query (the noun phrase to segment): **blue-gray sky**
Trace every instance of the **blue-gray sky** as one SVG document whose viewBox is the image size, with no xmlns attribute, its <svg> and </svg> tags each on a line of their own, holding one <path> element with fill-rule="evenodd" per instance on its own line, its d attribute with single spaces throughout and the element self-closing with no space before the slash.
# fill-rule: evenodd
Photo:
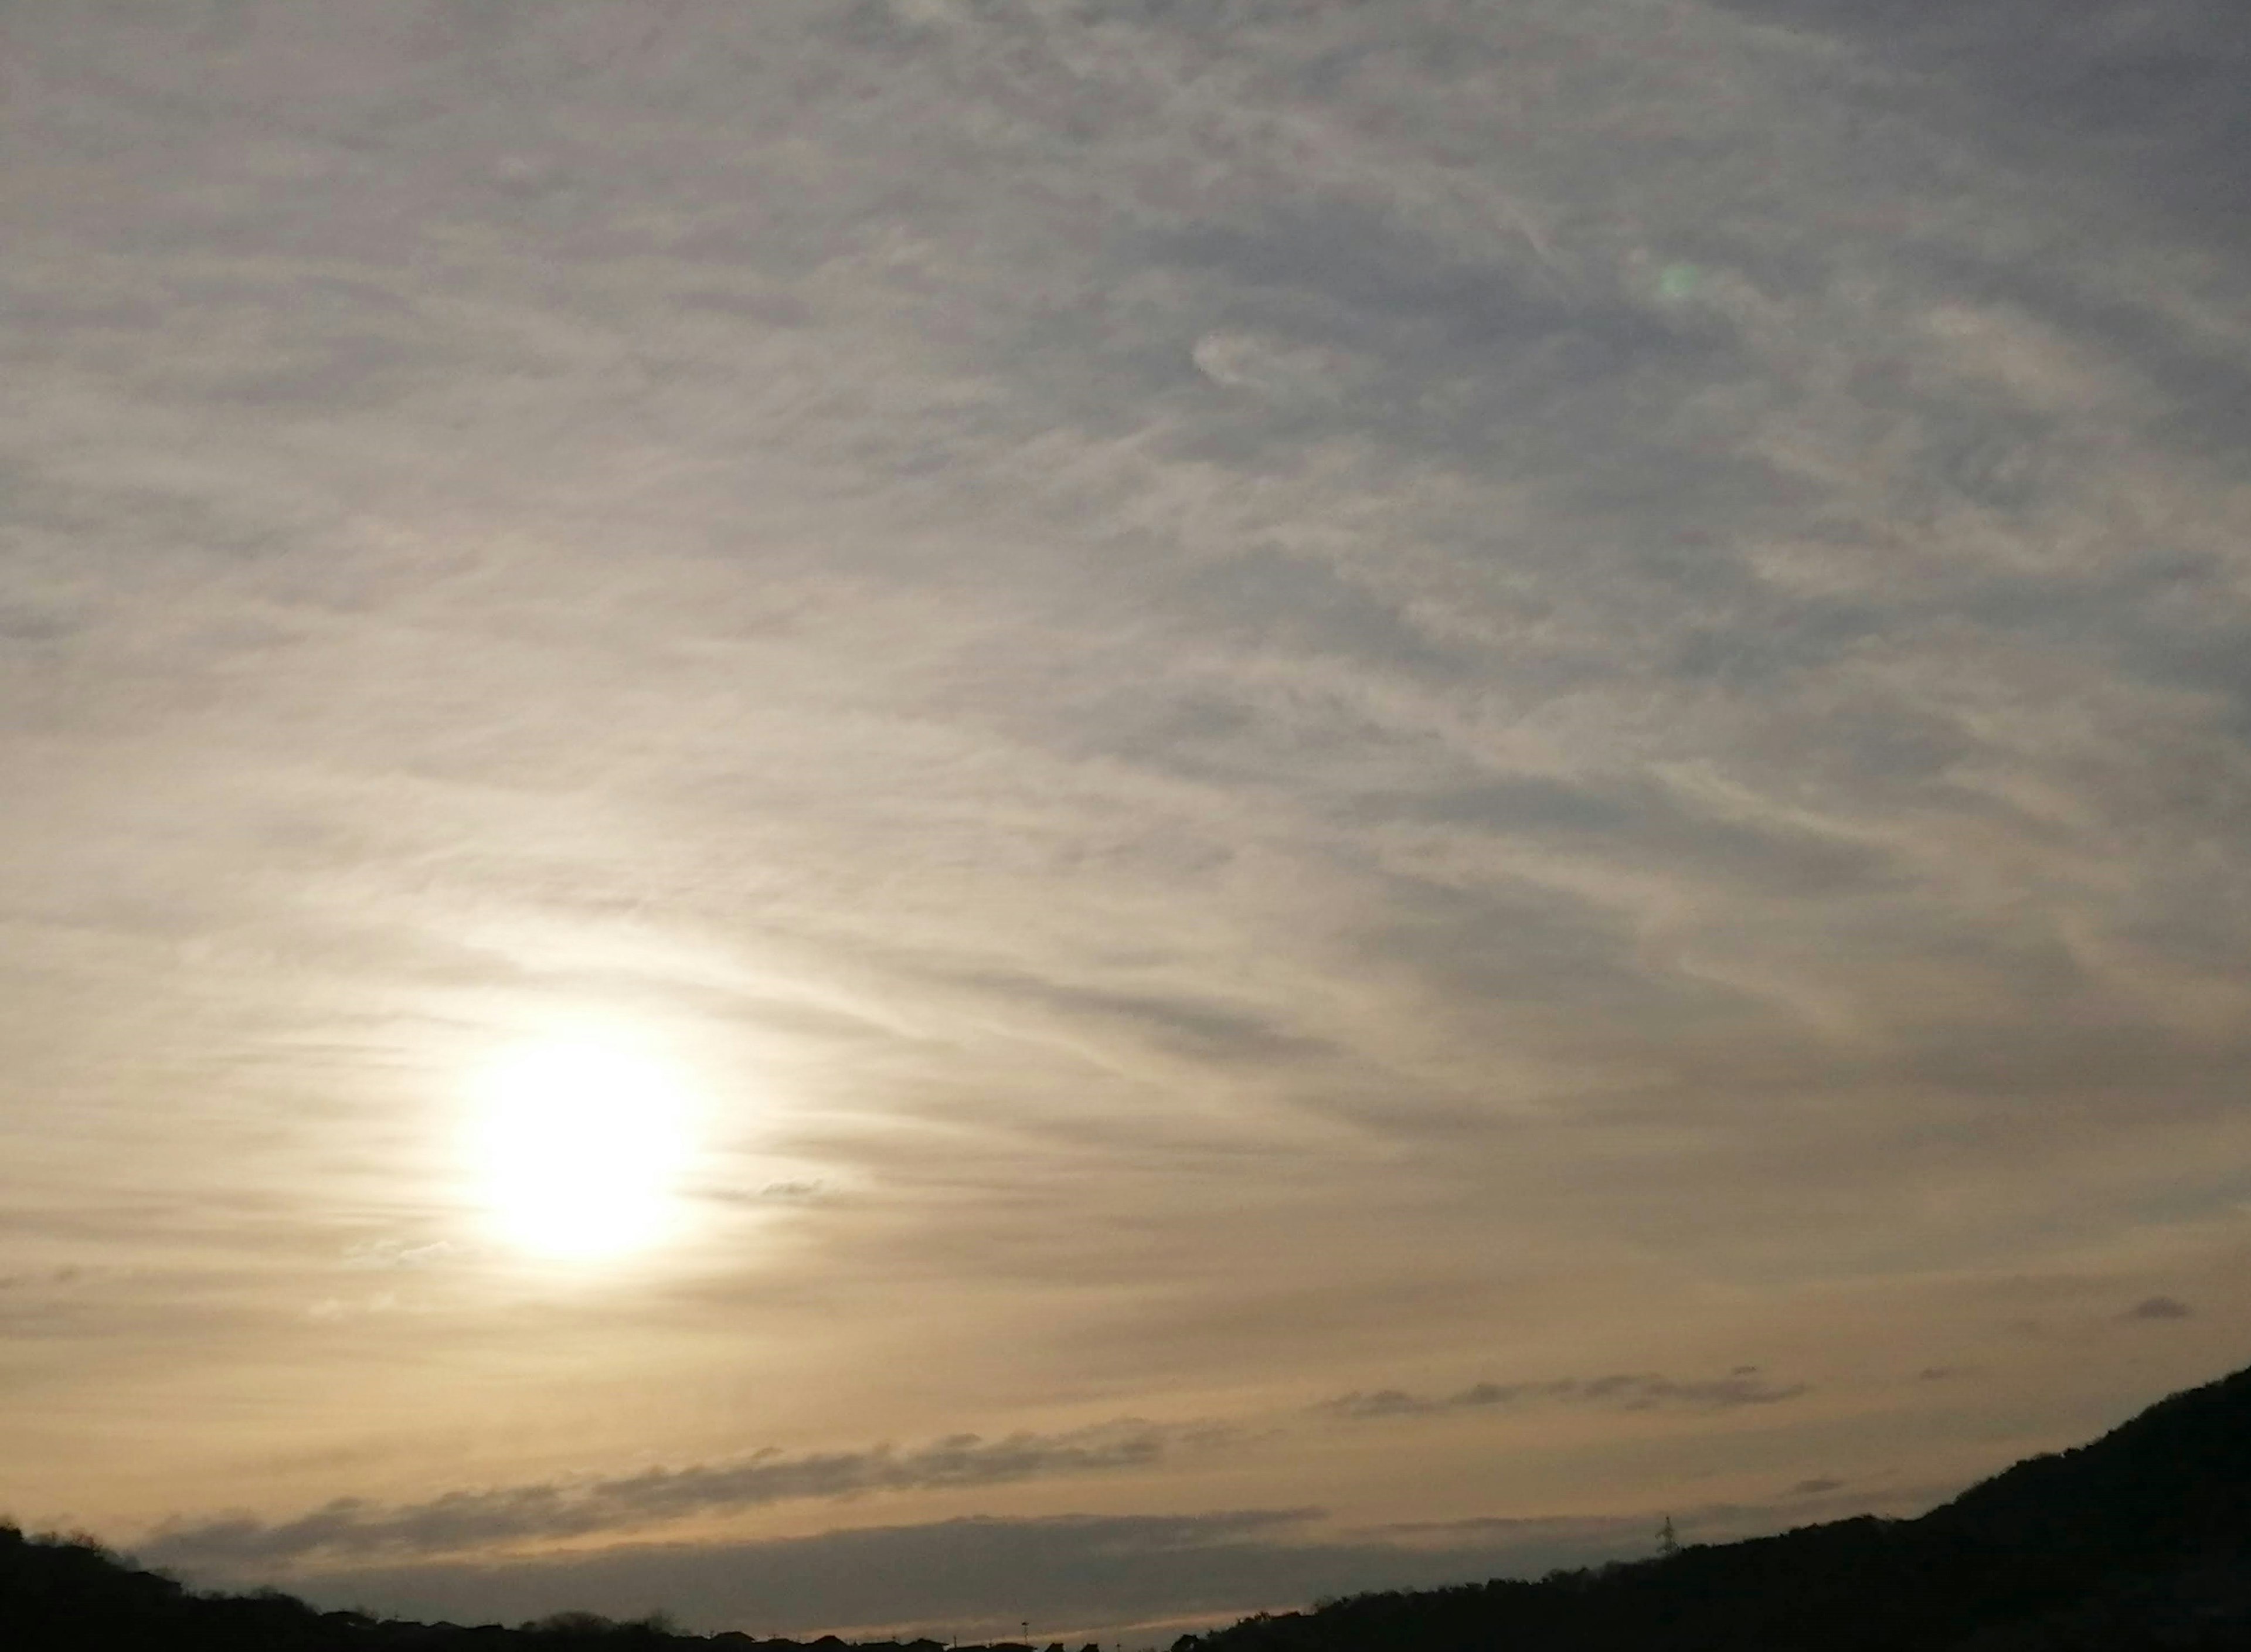
<svg viewBox="0 0 2251 1652">
<path fill-rule="evenodd" d="M 2251 1253 L 2251 37 L 2230 0 L 0 0 L 0 1503 L 30 1524 L 82 1525 L 195 1576 L 463 1618 L 668 1606 L 697 1628 L 1139 1635 L 1318 1595 L 1645 1552 L 1662 1512 L 1693 1537 L 1917 1507 L 2245 1358 Z M 657 1178 L 634 1244 L 528 1246 L 608 1197 L 553 1156 L 561 1098 L 629 1114 L 601 1173 Z"/>
</svg>

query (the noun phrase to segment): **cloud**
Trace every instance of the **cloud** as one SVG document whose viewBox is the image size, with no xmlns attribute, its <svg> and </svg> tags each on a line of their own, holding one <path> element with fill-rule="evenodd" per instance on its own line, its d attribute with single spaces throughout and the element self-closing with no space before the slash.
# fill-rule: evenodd
<svg viewBox="0 0 2251 1652">
<path fill-rule="evenodd" d="M 2154 1295 L 2138 1301 L 2122 1315 L 2122 1318 L 2137 1321 L 2172 1321 L 2192 1317 L 2195 1310 L 2188 1304 L 2167 1295 Z"/>
<path fill-rule="evenodd" d="M 775 1205 L 802 1205 L 816 1203 L 828 1197 L 832 1189 L 821 1178 L 792 1178 L 768 1182 L 755 1189 L 721 1187 L 697 1188 L 695 1197 L 722 1204 L 749 1208 Z"/>
<path fill-rule="evenodd" d="M 377 1270 L 412 1270 L 434 1267 L 459 1255 L 464 1247 L 448 1240 L 433 1240 L 417 1244 L 396 1239 L 381 1239 L 356 1244 L 345 1253 L 345 1267 Z"/>
<path fill-rule="evenodd" d="M 627 1617 L 661 1605 L 692 1627 L 774 1634 L 928 1632 L 938 1638 L 1016 1638 L 1020 1619 L 1031 1618 L 1034 1640 L 1091 1638 L 1163 1646 L 1180 1628 L 1369 1590 L 1473 1582 L 1652 1556 L 1661 1516 L 1482 1517 L 1355 1528 L 1334 1524 L 1324 1510 L 1304 1508 L 1179 1514 L 1069 1515 L 1029 1519 L 974 1518 L 865 1528 L 751 1542 L 620 1545 L 502 1562 L 392 1565 L 298 1573 L 289 1586 L 321 1602 L 359 1602 L 426 1618 L 523 1620 L 572 1605 Z M 1803 1524 L 1812 1514 L 1918 1511 L 1950 1494 L 1950 1488 L 1902 1488 L 1873 1499 L 1830 1489 L 1765 1504 L 1708 1503 L 1676 1510 L 1675 1529 L 1692 1541 L 1714 1541 Z"/>
<path fill-rule="evenodd" d="M 1812 32 L 1844 35 L 1871 53 L 1974 91 L 1980 116 L 2021 152 L 2090 167 L 2115 187 L 2130 183 L 2151 192 L 2151 204 L 2185 219 L 2202 214 L 2201 233 L 2226 241 L 2241 233 L 2241 203 L 2226 197 L 2222 169 L 2243 152 L 2243 137 L 2225 115 L 2228 93 L 2251 59 L 2222 0 L 2160 0 L 2146 6 L 2086 6 L 2067 18 L 2022 0 L 1974 0 L 1962 5 L 1921 0 L 1886 7 L 1881 17 L 1818 0 L 1718 0 L 1729 9 Z"/>
<path fill-rule="evenodd" d="M 1788 1336 L 1833 1364 L 1770 1481 L 1860 1467 L 1866 1435 L 1918 1464 L 2143 1399 L 2189 1370 L 2027 1364 L 1998 1326 L 2116 1312 L 2096 1295 L 1953 1319 L 1950 1281 L 2129 1273 L 2158 1228 L 2184 1278 L 2240 1245 L 2251 911 L 2251 600 L 2241 29 L 2227 0 L 2046 8 L 2031 0 L 1126 5 L 211 0 L 197 6 L 8 6 L 0 137 L 22 164 L 2 247 L 0 575 L 0 1059 L 30 1108 L 8 1197 L 19 1499 L 116 1515 L 239 1503 L 315 1515 L 180 1529 L 277 1558 L 590 1539 L 663 1517 L 868 1492 L 1046 1507 L 988 1437 L 947 1482 L 924 1446 L 738 1462 L 713 1406 L 622 1415 L 614 1395 L 763 1392 L 811 1439 L 923 1440 L 1098 1393 L 1106 1414 L 1204 1392 L 1367 1420 L 1541 1408 L 1727 1410 L 1791 1397 L 1759 1372 L 1348 1390 L 1362 1370 L 1479 1371 L 1497 1322 L 1531 1325 L 1552 1371 L 1607 1371 L 1616 1326 L 1649 1324 L 1655 1371 Z M 474 1232 L 448 1155 L 458 1076 L 516 1038 L 606 1017 L 677 1043 L 712 1113 L 691 1219 L 627 1289 L 555 1290 Z M 330 1506 L 331 1483 L 210 1479 L 245 1374 L 284 1371 L 260 1423 L 294 1446 L 377 1431 L 391 1503 Z M 1262 1454 L 1254 1502 L 1374 1506 L 1400 1478 L 1486 1472 L 1403 1426 L 1361 1464 Z M 469 1429 L 521 1425 L 599 1463 L 641 1448 L 706 1468 L 445 1496 Z M 1878 1424 L 1847 1397 L 1916 1347 L 1980 1371 Z M 1123 1446 L 1034 1433 L 1026 1474 L 1101 1472 Z M 1160 1484 L 1188 1454 L 1171 1437 L 1105 1485 Z M 412 1343 L 365 1308 L 412 1281 Z M 66 1301 L 36 1281 L 50 1257 L 90 1268 Z M 1593 1444 L 1556 1475 L 1624 1473 Z"/>
<path fill-rule="evenodd" d="M 1295 346 L 1249 334 L 1215 331 L 1197 339 L 1190 356 L 1199 371 L 1221 385 L 1250 390 L 1278 398 L 1324 396 L 1340 393 L 1337 381 L 1348 368 L 1334 352 L 1319 347 Z"/>
<path fill-rule="evenodd" d="M 1619 1374 L 1590 1379 L 1566 1378 L 1509 1385 L 1482 1381 L 1444 1396 L 1424 1396 L 1396 1388 L 1354 1392 L 1322 1403 L 1314 1409 L 1358 1421 L 1540 1404 L 1575 1405 L 1631 1412 L 1667 1407 L 1714 1411 L 1781 1403 L 1810 1392 L 1807 1384 L 1777 1385 L 1756 1377 L 1757 1367 L 1741 1367 L 1721 1378 L 1685 1381 L 1652 1374 Z"/>
<path fill-rule="evenodd" d="M 809 1200 L 820 1197 L 826 1190 L 826 1184 L 816 1177 L 770 1182 L 760 1190 L 758 1197 L 762 1199 L 787 1202 Z"/>
<path fill-rule="evenodd" d="M 359 1299 L 329 1297 L 317 1300 L 305 1310 L 307 1318 L 317 1322 L 336 1322 L 357 1316 L 392 1313 L 400 1309 L 401 1301 L 394 1292 L 377 1292 Z"/>
<path fill-rule="evenodd" d="M 640 1528 L 703 1514 L 736 1512 L 786 1502 L 846 1499 L 879 1492 L 928 1491 L 1001 1486 L 1036 1479 L 1153 1468 L 1183 1450 L 1205 1449 L 1226 1440 L 1229 1431 L 1209 1426 L 1160 1425 L 1127 1421 L 1054 1435 L 1018 1434 L 991 1441 L 965 1433 L 903 1451 L 884 1445 L 862 1451 L 795 1455 L 768 1450 L 734 1463 L 650 1469 L 627 1475 L 449 1493 L 419 1504 L 386 1505 L 344 1497 L 294 1519 L 269 1523 L 245 1517 L 164 1524 L 151 1535 L 143 1551 L 155 1560 L 186 1565 L 301 1563 L 307 1557 L 446 1552 Z"/>
<path fill-rule="evenodd" d="M 1308 1529 L 1320 1511 L 1302 1509 L 1195 1515 L 1065 1516 L 1035 1519 L 964 1519 L 740 1544 L 625 1546 L 500 1565 L 430 1565 L 318 1572 L 291 1579 L 291 1588 L 321 1602 L 358 1600 L 382 1609 L 463 1621 L 519 1621 L 571 1605 L 627 1616 L 661 1603 L 691 1628 L 742 1628 L 756 1634 L 919 1632 L 1015 1637 L 1019 1618 L 1031 1619 L 1035 1642 L 1061 1636 L 1166 1642 L 1182 1625 L 1229 1618 L 1251 1610 L 1303 1607 L 1318 1595 L 1543 1572 L 1646 1549 L 1646 1533 L 1618 1523 L 1523 1523 L 1401 1543 L 1374 1535 L 1327 1537 Z"/>
</svg>

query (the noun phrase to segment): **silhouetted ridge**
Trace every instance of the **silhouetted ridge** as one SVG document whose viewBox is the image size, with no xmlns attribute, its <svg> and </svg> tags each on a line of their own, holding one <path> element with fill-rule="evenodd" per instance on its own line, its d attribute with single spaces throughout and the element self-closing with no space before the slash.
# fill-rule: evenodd
<svg viewBox="0 0 2251 1652">
<path fill-rule="evenodd" d="M 2164 1400 L 2090 1445 L 2024 1461 L 1915 1521 L 1860 1517 L 1601 1569 L 1437 1590 L 1363 1595 L 1309 1613 L 1257 1617 L 1175 1647 L 1181 1652 L 2251 1652 L 2251 1369 Z"/>
<path fill-rule="evenodd" d="M 1859 1517 L 1603 1568 L 1426 1591 L 1363 1594 L 1304 1614 L 1261 1614 L 1203 1636 L 1181 1636 L 1180 1652 L 2251 1652 L 2251 1369 L 2163 1401 L 2089 1445 L 2023 1461 L 1915 1521 Z M 573 1648 L 723 1649 L 737 1652 L 838 1652 L 844 1643 L 680 1635 L 660 1618 L 627 1625 L 571 1612 L 514 1628 L 402 1622 L 316 1609 L 276 1591 L 239 1596 L 197 1593 L 163 1576 L 138 1570 L 86 1539 L 33 1538 L 0 1524 L 0 1649 L 11 1652 L 316 1652 Z M 862 1652 L 940 1652 L 927 1642 L 871 1643 Z M 1031 1652 L 1009 1645 L 963 1652 Z"/>
<path fill-rule="evenodd" d="M 2088 1445 L 2023 1461 L 1923 1517 L 1931 1526 L 2015 1546 L 2106 1551 L 2120 1556 L 2159 1552 L 2223 1533 L 2251 1540 L 2251 1368 L 2207 1385 L 2174 1394 Z"/>
</svg>

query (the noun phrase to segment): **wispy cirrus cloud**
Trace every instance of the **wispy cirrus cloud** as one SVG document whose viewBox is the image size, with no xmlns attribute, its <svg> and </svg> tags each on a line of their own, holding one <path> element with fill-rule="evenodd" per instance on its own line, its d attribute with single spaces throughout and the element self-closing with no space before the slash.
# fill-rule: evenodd
<svg viewBox="0 0 2251 1652">
<path fill-rule="evenodd" d="M 1019 1406 L 1271 1413 L 1330 1393 L 1329 1418 L 1514 1417 L 1552 1406 L 1789 1425 L 1790 1482 L 1973 1440 L 2043 1443 L 2226 1357 L 2243 1224 L 2251 841 L 2251 335 L 2238 10 L 2227 0 L 2045 8 L 2033 0 L 1111 4 L 793 0 L 207 0 L 192 6 L 0 5 L 11 206 L 0 253 L 0 1270 L 18 1354 L 0 1437 L 23 1498 L 129 1527 L 207 1497 L 315 1510 L 336 1488 L 264 1467 L 343 1439 L 397 1499 L 232 1528 L 245 1553 L 433 1553 L 445 1530 L 530 1546 L 661 1514 L 987 1486 L 994 1510 L 1046 1506 L 986 1438 L 948 1471 L 922 1446 L 736 1463 L 729 1418 L 683 1405 L 651 1428 L 611 1395 L 738 1391 L 747 1367 L 797 1439 L 933 1440 Z M 513 1038 L 611 1018 L 676 1045 L 711 1106 L 690 1238 L 623 1289 L 555 1290 L 478 1239 L 448 1149 L 461 1076 Z M 1363 1430 L 1308 1426 L 1255 1460 L 1261 1503 L 1355 1507 Z M 1532 1327 L 1564 1382 L 1348 1389 L 1361 1371 L 1475 1372 L 1505 1324 Z M 1998 1296 L 2047 1282 L 2085 1357 L 2030 1359 Z M 1691 1378 L 1735 1347 L 1820 1348 L 1818 1406 L 1763 1373 Z M 1125 1445 L 1062 1445 L 1035 1420 L 1026 1451 L 1093 1487 L 1144 1486 Z M 1490 1466 L 1399 1429 L 1433 1500 L 1471 1508 Z M 520 1485 L 447 1504 L 465 1434 L 504 1433 Z M 1874 1372 L 1929 1361 L 1979 1381 L 1916 1385 L 1881 1428 L 1855 1410 Z M 704 1468 L 638 1489 L 555 1470 L 655 1453 Z M 233 1395 L 303 1373 L 250 1427 Z"/>
</svg>

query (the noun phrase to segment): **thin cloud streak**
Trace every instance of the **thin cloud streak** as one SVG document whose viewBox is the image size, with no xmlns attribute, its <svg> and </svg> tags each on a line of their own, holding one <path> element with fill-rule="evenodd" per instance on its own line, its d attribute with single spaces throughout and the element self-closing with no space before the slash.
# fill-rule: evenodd
<svg viewBox="0 0 2251 1652">
<path fill-rule="evenodd" d="M 1315 1409 L 1356 1421 L 1414 1417 L 1533 1404 L 1571 1405 L 1638 1412 L 1672 1406 L 1713 1412 L 1777 1404 L 1809 1392 L 1808 1383 L 1775 1384 L 1746 1369 L 1714 1379 L 1682 1380 L 1651 1374 L 1617 1374 L 1590 1379 L 1567 1378 L 1506 1384 L 1482 1381 L 1448 1394 L 1427 1397 L 1396 1388 L 1352 1392 L 1322 1402 Z"/>
<path fill-rule="evenodd" d="M 2177 1321 L 2195 1317 L 2195 1309 L 2188 1304 L 2170 1296 L 2157 1295 L 2143 1299 L 2120 1316 L 2124 1319 L 2138 1321 Z"/>
</svg>

